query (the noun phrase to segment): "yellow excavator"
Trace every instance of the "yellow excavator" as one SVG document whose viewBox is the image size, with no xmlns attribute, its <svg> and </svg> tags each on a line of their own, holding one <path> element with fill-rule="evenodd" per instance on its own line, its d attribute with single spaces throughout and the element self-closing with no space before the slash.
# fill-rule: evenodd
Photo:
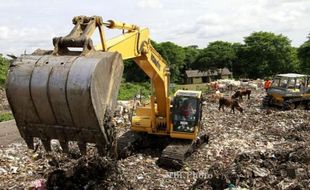
<svg viewBox="0 0 310 190">
<path fill-rule="evenodd" d="M 78 16 L 73 18 L 74 29 L 65 37 L 57 37 L 53 39 L 54 50 L 47 51 L 39 50 L 30 55 L 23 55 L 18 58 L 10 65 L 6 87 L 7 97 L 17 124 L 20 133 L 29 148 L 34 148 L 33 137 L 40 138 L 47 152 L 51 150 L 50 140 L 58 139 L 64 152 L 69 152 L 68 142 L 75 141 L 78 145 L 81 153 L 85 155 L 87 143 L 95 143 L 98 151 L 101 155 L 110 154 L 116 145 L 120 156 L 136 143 L 139 139 L 136 134 L 146 133 L 157 137 L 158 142 L 167 137 L 172 140 L 163 151 L 159 162 L 163 164 L 176 163 L 181 166 L 186 158 L 194 149 L 207 140 L 206 134 L 201 135 L 202 95 L 200 91 L 193 91 L 179 90 L 175 93 L 173 98 L 169 98 L 169 69 L 164 60 L 152 46 L 147 27 L 140 30 L 138 26 L 110 20 L 105 23 L 100 16 L 89 17 L 83 16 Z M 148 105 L 137 108 L 132 119 L 131 133 L 117 141 L 112 119 L 124 67 L 123 60 L 132 58 L 151 80 L 152 94 Z M 109 40 L 105 40 L 104 27 L 122 30 L 122 34 Z M 94 46 L 91 38 L 97 27 L 100 35 L 100 45 Z"/>
</svg>

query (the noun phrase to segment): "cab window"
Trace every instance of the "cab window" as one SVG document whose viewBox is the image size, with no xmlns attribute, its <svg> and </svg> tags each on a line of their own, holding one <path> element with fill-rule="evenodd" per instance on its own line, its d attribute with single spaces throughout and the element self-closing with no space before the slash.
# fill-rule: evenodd
<svg viewBox="0 0 310 190">
<path fill-rule="evenodd" d="M 288 89 L 293 90 L 295 89 L 296 81 L 296 79 L 294 78 L 292 78 L 288 80 L 287 87 Z"/>
<path fill-rule="evenodd" d="M 280 78 L 275 78 L 272 83 L 271 86 L 272 87 L 279 87 L 280 82 Z"/>
<path fill-rule="evenodd" d="M 173 125 L 174 131 L 187 132 L 194 132 L 194 128 L 197 124 L 198 118 L 198 102 L 197 98 L 189 97 L 177 97 L 174 99 L 173 114 L 172 118 L 173 120 Z"/>
<path fill-rule="evenodd" d="M 197 100 L 196 100 L 192 98 L 184 97 L 180 97 L 182 98 L 177 98 L 174 106 L 175 116 L 177 120 L 188 120 L 195 121 L 196 118 L 195 118 L 197 106 Z"/>
<path fill-rule="evenodd" d="M 283 88 L 287 88 L 287 84 L 288 82 L 287 78 L 281 78 L 279 85 L 279 87 Z"/>
</svg>

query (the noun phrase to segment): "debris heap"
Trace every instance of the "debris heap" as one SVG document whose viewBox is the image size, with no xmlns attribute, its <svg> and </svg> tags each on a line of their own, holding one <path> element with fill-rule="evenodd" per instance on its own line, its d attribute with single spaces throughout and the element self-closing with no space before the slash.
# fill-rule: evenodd
<svg viewBox="0 0 310 190">
<path fill-rule="evenodd" d="M 52 142 L 54 151 L 46 154 L 39 142 L 37 151 L 28 150 L 24 143 L 14 143 L 0 148 L 0 189 L 23 189 L 31 187 L 39 189 L 60 187 L 70 189 L 101 189 L 105 188 L 126 189 L 230 189 L 310 189 L 310 111 L 298 109 L 289 111 L 284 111 L 274 108 L 264 109 L 261 105 L 262 98 L 266 93 L 261 89 L 252 91 L 251 98 L 242 100 L 240 104 L 244 109 L 244 113 L 231 114 L 226 107 L 225 112 L 219 111 L 217 102 L 206 101 L 203 112 L 203 125 L 209 136 L 209 143 L 196 151 L 188 160 L 185 166 L 179 171 L 171 171 L 158 167 L 157 161 L 162 149 L 145 148 L 140 150 L 130 157 L 117 161 L 110 159 L 97 157 L 95 148 L 90 146 L 87 156 L 81 156 L 78 151 L 73 151 L 68 155 L 63 154 L 57 142 Z M 125 106 L 115 115 L 115 122 L 119 121 L 117 129 L 118 136 L 129 129 L 128 120 L 131 111 L 125 111 Z"/>
</svg>

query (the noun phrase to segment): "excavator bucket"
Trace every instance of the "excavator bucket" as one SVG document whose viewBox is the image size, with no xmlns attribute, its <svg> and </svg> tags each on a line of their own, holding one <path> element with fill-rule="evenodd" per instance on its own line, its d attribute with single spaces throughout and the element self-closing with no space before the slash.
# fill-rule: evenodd
<svg viewBox="0 0 310 190">
<path fill-rule="evenodd" d="M 34 148 L 33 141 L 34 137 L 40 138 L 44 146 L 47 151 L 51 151 L 50 140 L 54 139 L 58 139 L 64 152 L 68 152 L 68 141 L 76 141 L 82 154 L 86 152 L 86 143 L 92 143 L 96 144 L 99 154 L 106 154 L 107 150 L 111 147 L 115 139 L 115 134 L 113 125 L 110 119 L 115 106 L 123 71 L 123 63 L 121 55 L 116 52 L 103 52 L 93 51 L 84 55 L 59 55 L 55 54 L 41 55 L 24 55 L 16 59 L 10 66 L 7 80 L 6 89 L 7 97 L 17 124 L 20 134 L 27 144 L 29 148 Z"/>
</svg>

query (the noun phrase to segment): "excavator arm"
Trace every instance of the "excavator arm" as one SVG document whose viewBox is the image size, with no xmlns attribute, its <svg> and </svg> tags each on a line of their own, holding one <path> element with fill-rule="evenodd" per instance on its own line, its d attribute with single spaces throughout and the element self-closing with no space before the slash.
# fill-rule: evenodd
<svg viewBox="0 0 310 190">
<path fill-rule="evenodd" d="M 154 89 L 157 105 L 157 114 L 162 117 L 166 117 L 168 115 L 167 111 L 167 99 L 169 95 L 168 91 L 169 87 L 169 70 L 164 60 L 160 55 L 153 47 L 150 40 L 149 35 L 149 30 L 146 28 L 140 30 L 139 28 L 134 25 L 130 25 L 113 21 L 108 21 L 111 23 L 107 26 L 112 29 L 115 28 L 126 29 L 126 27 L 121 27 L 127 25 L 133 27 L 127 27 L 128 31 L 122 35 L 112 39 L 106 42 L 106 51 L 113 52 L 119 52 L 124 60 L 132 58 L 150 79 Z M 98 50 L 102 50 L 100 45 L 98 45 Z"/>
<path fill-rule="evenodd" d="M 142 107 L 138 108 L 136 116 L 132 118 L 132 130 L 135 131 L 146 132 L 154 134 L 162 133 L 168 135 L 170 130 L 170 109 L 169 86 L 169 80 L 170 74 L 167 65 L 164 60 L 157 51 L 152 47 L 149 35 L 149 31 L 147 28 L 141 29 L 135 25 L 118 22 L 109 20 L 105 25 L 109 28 L 114 29 L 119 29 L 123 30 L 123 34 L 108 41 L 104 41 L 104 45 L 101 44 L 96 46 L 98 50 L 113 52 L 118 52 L 122 55 L 123 59 L 128 59 L 133 58 L 136 63 L 151 80 L 153 94 L 151 97 L 150 106 Z M 101 39 L 104 39 L 104 34 L 100 32 Z M 102 47 L 106 47 L 106 49 L 100 48 Z"/>
</svg>

